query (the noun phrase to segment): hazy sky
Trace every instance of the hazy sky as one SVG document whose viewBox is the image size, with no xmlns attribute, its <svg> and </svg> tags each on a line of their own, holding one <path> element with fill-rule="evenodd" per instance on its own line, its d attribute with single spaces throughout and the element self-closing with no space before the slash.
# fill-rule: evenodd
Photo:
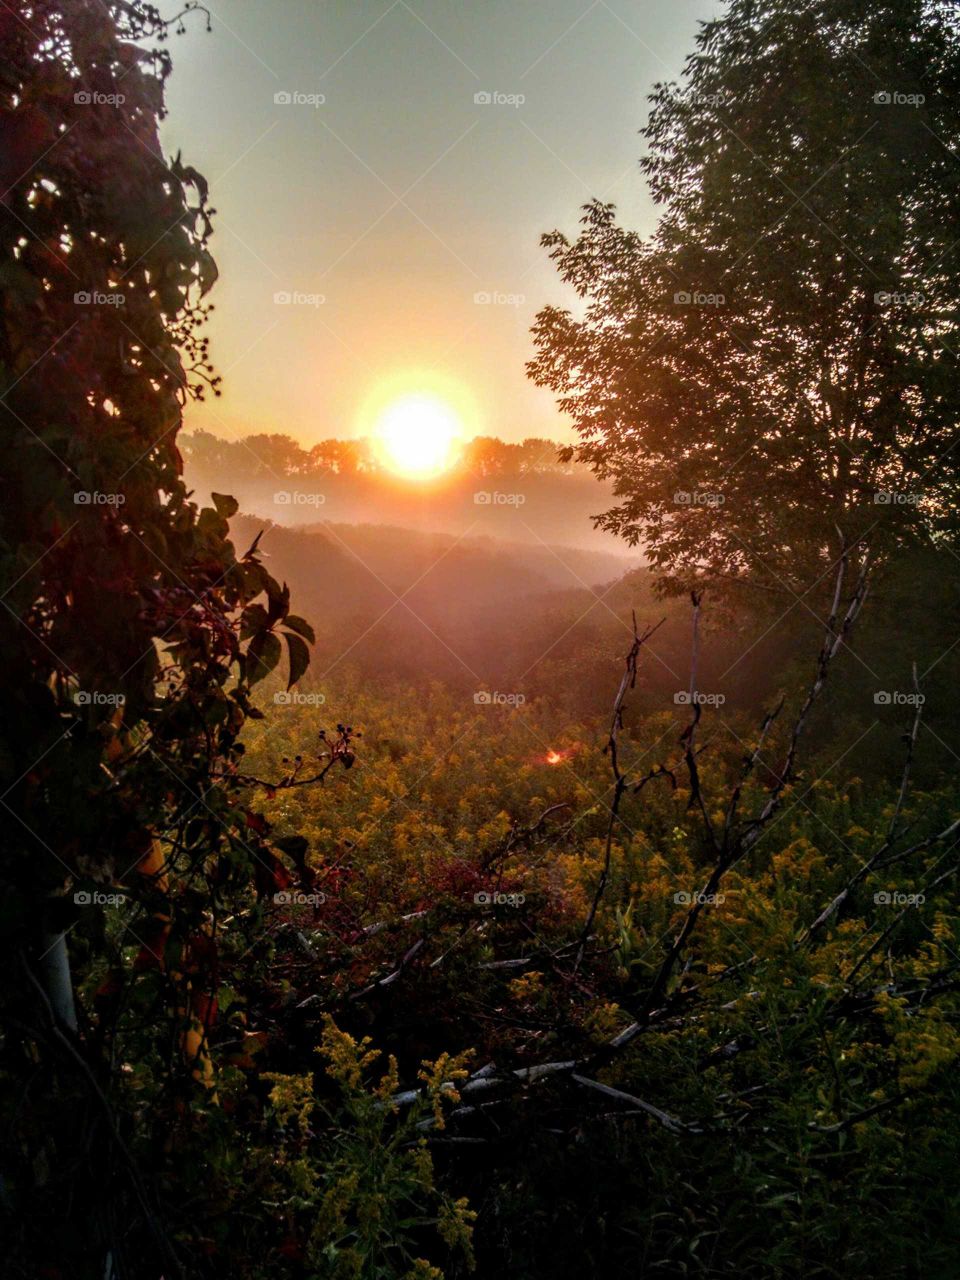
<svg viewBox="0 0 960 1280">
<path fill-rule="evenodd" d="M 471 429 L 508 438 L 568 435 L 550 395 L 531 386 L 522 367 L 531 353 L 529 326 L 540 305 L 567 300 L 538 241 L 540 233 L 558 226 L 572 234 L 582 204 L 592 196 L 616 201 L 626 222 L 648 230 L 655 214 L 638 167 L 647 94 L 656 80 L 677 78 L 699 22 L 718 10 L 713 0 L 216 0 L 209 36 L 196 16 L 188 36 L 171 41 L 174 64 L 163 143 L 207 175 L 217 216 L 213 249 L 221 271 L 210 330 L 215 362 L 226 380 L 222 399 L 188 409 L 186 424 L 229 436 L 258 431 L 283 431 L 307 443 L 327 436 L 363 433 L 365 406 L 394 378 L 458 388 L 475 410 Z M 276 293 L 301 294 L 301 300 L 278 305 Z M 476 103 L 481 93 L 508 100 Z"/>
</svg>

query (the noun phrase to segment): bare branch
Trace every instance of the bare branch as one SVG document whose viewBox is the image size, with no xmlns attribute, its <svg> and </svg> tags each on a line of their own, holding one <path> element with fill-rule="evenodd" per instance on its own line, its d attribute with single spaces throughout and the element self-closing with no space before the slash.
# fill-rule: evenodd
<svg viewBox="0 0 960 1280">
<path fill-rule="evenodd" d="M 636 686 L 638 660 L 642 647 L 663 624 L 665 619 L 647 628 L 642 636 L 638 631 L 635 611 L 632 615 L 633 642 L 625 658 L 624 670 L 614 704 L 605 752 L 609 754 L 614 780 L 614 792 L 610 807 L 603 868 L 581 935 L 574 966 L 574 973 L 579 969 L 608 880 L 611 861 L 613 836 L 619 817 L 619 810 L 623 795 L 628 786 L 625 773 L 620 768 L 618 746 L 625 698 L 628 691 Z"/>
</svg>

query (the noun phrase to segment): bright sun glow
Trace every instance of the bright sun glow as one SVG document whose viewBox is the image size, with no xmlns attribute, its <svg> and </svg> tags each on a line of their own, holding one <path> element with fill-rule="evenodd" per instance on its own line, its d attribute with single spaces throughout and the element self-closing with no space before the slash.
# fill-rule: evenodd
<svg viewBox="0 0 960 1280">
<path fill-rule="evenodd" d="M 435 476 L 448 469 L 456 460 L 459 440 L 463 435 L 464 424 L 452 406 L 439 397 L 430 393 L 411 393 L 402 396 L 385 406 L 374 423 L 373 436 L 378 451 L 385 465 L 403 475 L 419 478 Z"/>
<path fill-rule="evenodd" d="M 382 465 L 399 477 L 415 483 L 428 483 L 441 477 L 456 465 L 466 442 L 480 433 L 482 421 L 476 402 L 468 387 L 458 379 L 434 368 L 409 366 L 384 371 L 358 406 L 355 430 L 358 436 L 369 439 Z"/>
</svg>

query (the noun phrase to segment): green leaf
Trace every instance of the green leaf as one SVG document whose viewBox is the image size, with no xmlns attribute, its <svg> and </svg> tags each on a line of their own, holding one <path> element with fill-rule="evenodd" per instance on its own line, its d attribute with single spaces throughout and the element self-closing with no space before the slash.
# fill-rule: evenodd
<svg viewBox="0 0 960 1280">
<path fill-rule="evenodd" d="M 310 660 L 310 653 L 307 644 L 300 636 L 285 632 L 285 638 L 287 643 L 289 655 L 289 677 L 287 686 L 288 690 L 300 679 L 309 666 Z"/>
<path fill-rule="evenodd" d="M 304 637 L 309 643 L 313 644 L 316 642 L 314 629 L 307 621 L 298 615 L 288 614 L 283 622 L 284 627 Z"/>
</svg>

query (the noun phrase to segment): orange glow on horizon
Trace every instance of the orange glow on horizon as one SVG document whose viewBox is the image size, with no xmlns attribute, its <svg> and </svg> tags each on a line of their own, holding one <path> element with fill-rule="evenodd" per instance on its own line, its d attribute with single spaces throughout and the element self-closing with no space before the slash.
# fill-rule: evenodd
<svg viewBox="0 0 960 1280">
<path fill-rule="evenodd" d="M 409 371 L 382 379 L 362 407 L 359 422 L 360 434 L 369 436 L 379 461 L 396 476 L 415 481 L 427 481 L 448 473 L 460 460 L 465 440 L 476 434 L 477 416 L 472 398 L 459 382 L 431 371 Z"/>
<path fill-rule="evenodd" d="M 429 478 L 447 471 L 456 461 L 460 452 L 459 445 L 463 424 L 452 407 L 436 396 L 422 393 L 402 397 L 386 407 L 374 425 L 373 446 L 384 465 L 396 473 L 416 478 Z"/>
</svg>

